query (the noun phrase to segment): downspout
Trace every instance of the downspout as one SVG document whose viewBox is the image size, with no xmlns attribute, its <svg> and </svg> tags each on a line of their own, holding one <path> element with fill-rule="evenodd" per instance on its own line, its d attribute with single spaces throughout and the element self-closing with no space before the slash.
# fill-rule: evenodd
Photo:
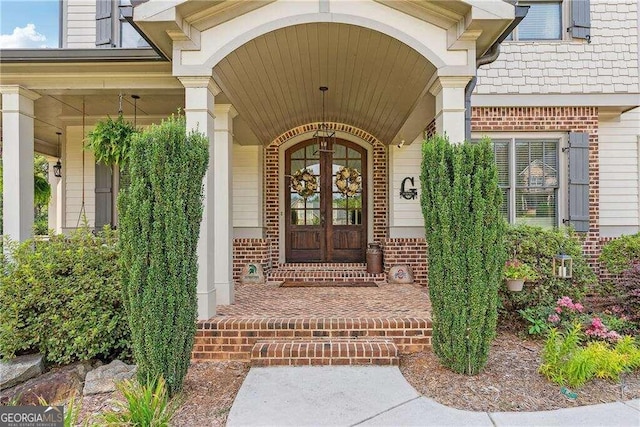
<svg viewBox="0 0 640 427">
<path fill-rule="evenodd" d="M 465 88 L 465 140 L 469 141 L 471 138 L 471 97 L 477 83 L 477 70 L 480 66 L 492 63 L 497 59 L 500 53 L 500 45 L 523 19 L 527 14 L 529 6 L 521 6 L 515 5 L 515 15 L 514 19 L 511 23 L 496 40 L 490 48 L 480 57 L 476 61 L 476 74 L 469 82 Z"/>
</svg>

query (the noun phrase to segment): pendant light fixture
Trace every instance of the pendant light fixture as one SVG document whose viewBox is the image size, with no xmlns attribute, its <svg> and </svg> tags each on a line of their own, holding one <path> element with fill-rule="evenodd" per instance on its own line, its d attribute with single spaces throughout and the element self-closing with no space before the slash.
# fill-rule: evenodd
<svg viewBox="0 0 640 427">
<path fill-rule="evenodd" d="M 53 166 L 54 176 L 59 178 L 62 177 L 62 168 L 60 156 L 61 156 L 61 143 L 60 139 L 61 135 L 60 131 L 56 132 L 57 136 L 57 143 L 58 159 L 55 165 Z"/>
<path fill-rule="evenodd" d="M 135 94 L 132 94 L 131 97 L 134 101 L 134 128 L 138 129 L 137 128 L 137 100 L 140 99 L 140 96 Z"/>
<path fill-rule="evenodd" d="M 326 86 L 322 86 L 318 89 L 322 92 L 322 121 L 313 136 L 315 140 L 318 145 L 318 151 L 323 152 L 327 152 L 332 151 L 333 145 L 335 141 L 335 132 L 331 130 L 325 120 L 325 93 L 329 88 Z"/>
</svg>

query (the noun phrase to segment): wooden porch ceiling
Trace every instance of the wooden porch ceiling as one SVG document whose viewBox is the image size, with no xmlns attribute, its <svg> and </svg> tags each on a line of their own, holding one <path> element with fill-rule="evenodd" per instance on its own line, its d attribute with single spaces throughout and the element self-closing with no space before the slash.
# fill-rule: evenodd
<svg viewBox="0 0 640 427">
<path fill-rule="evenodd" d="M 326 121 L 346 123 L 364 129 L 386 143 L 392 143 L 410 114 L 426 92 L 426 85 L 435 72 L 435 67 L 416 51 L 395 39 L 375 31 L 352 25 L 329 23 L 315 23 L 292 26 L 271 32 L 250 41 L 223 59 L 213 70 L 213 77 L 262 144 L 267 144 L 284 132 L 299 125 L 322 121 L 322 98 L 319 86 L 328 86 L 329 90 L 326 94 Z M 429 118 L 425 117 L 425 127 Z"/>
</svg>

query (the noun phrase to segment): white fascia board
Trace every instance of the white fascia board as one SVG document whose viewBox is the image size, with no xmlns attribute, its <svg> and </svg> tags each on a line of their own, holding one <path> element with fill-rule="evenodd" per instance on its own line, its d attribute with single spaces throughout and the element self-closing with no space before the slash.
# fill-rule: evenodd
<svg viewBox="0 0 640 427">
<path fill-rule="evenodd" d="M 464 1 L 472 7 L 472 14 L 474 19 L 496 19 L 500 20 L 505 19 L 513 19 L 515 12 L 515 6 L 502 0 L 466 0 Z"/>
</svg>

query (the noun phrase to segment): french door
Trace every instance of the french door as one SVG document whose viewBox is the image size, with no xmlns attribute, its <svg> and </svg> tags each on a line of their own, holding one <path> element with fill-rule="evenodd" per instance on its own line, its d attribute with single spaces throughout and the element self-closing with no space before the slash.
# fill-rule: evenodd
<svg viewBox="0 0 640 427">
<path fill-rule="evenodd" d="M 363 262 L 365 258 L 367 237 L 367 199 L 366 194 L 367 162 L 365 149 L 353 143 L 341 139 L 321 150 L 315 140 L 303 142 L 287 150 L 285 157 L 285 204 L 286 262 Z"/>
</svg>

